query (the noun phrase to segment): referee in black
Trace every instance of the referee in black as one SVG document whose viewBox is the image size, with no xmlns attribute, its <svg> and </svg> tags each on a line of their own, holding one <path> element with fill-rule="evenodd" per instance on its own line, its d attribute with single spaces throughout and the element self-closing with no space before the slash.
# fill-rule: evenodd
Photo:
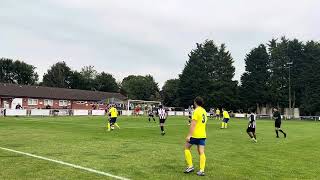
<svg viewBox="0 0 320 180">
<path fill-rule="evenodd" d="M 274 108 L 273 119 L 274 117 L 275 123 L 275 127 L 276 137 L 279 138 L 279 130 L 282 134 L 283 133 L 285 139 L 287 136 L 287 135 L 281 128 L 281 115 L 278 109 L 276 108 Z"/>
</svg>

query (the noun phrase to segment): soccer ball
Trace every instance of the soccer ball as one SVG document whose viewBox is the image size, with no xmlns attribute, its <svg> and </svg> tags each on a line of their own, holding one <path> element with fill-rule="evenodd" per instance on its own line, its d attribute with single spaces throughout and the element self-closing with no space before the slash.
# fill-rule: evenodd
<svg viewBox="0 0 320 180">
<path fill-rule="evenodd" d="M 113 126 L 111 126 L 111 130 L 114 130 L 116 128 Z"/>
</svg>

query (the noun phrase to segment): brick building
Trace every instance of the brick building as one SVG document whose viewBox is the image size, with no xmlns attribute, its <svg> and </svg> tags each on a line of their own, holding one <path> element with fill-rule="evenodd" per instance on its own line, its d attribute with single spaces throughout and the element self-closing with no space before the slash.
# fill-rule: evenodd
<svg viewBox="0 0 320 180">
<path fill-rule="evenodd" d="M 119 93 L 112 93 L 104 92 L 73 89 L 57 88 L 38 86 L 21 85 L 4 83 L 0 83 L 0 108 L 14 109 L 19 103 L 23 109 L 43 109 L 47 108 L 56 109 L 90 109 L 97 108 L 101 109 L 105 108 L 106 104 L 103 100 L 108 100 L 112 102 L 116 102 L 120 103 L 125 101 L 126 97 Z"/>
</svg>

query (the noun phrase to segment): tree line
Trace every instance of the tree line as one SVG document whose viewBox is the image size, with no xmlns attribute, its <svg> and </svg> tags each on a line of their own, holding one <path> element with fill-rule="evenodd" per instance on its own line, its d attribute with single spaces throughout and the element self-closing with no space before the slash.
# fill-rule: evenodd
<svg viewBox="0 0 320 180">
<path fill-rule="evenodd" d="M 311 115 L 320 115 L 320 73 L 318 72 L 320 68 L 320 46 L 319 42 L 311 41 L 303 42 L 296 39 L 288 39 L 284 37 L 278 39 L 272 39 L 268 43 L 259 45 L 248 52 L 245 58 L 245 71 L 241 77 L 240 82 L 234 80 L 235 68 L 233 65 L 233 59 L 225 44 L 218 45 L 211 40 L 196 44 L 196 47 L 189 54 L 185 66 L 183 70 L 176 79 L 171 79 L 166 81 L 161 91 L 153 76 L 149 75 L 144 76 L 136 75 L 130 75 L 119 82 L 110 74 L 106 72 L 97 72 L 93 66 L 85 66 L 79 71 L 71 69 L 64 61 L 58 62 L 50 67 L 44 75 L 41 82 L 38 82 L 38 75 L 35 71 L 35 67 L 24 62 L 5 58 L 0 58 L 0 82 L 77 89 L 112 92 L 119 92 L 127 96 L 131 99 L 154 100 L 161 100 L 166 106 L 179 107 L 188 107 L 196 96 L 202 96 L 206 103 L 206 108 L 213 107 L 224 107 L 231 110 L 241 110 L 245 111 L 262 106 L 289 107 L 289 89 L 291 86 L 291 107 L 298 107 L 302 110 L 302 114 Z"/>
</svg>

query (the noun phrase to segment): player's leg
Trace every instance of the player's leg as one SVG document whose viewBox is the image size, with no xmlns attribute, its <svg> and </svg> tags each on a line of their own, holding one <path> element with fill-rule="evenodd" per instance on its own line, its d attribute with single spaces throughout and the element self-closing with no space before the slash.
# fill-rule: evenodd
<svg viewBox="0 0 320 180">
<path fill-rule="evenodd" d="M 200 171 L 197 172 L 198 177 L 199 176 L 203 176 L 205 175 L 204 170 L 205 172 L 206 157 L 204 152 L 205 148 L 205 145 L 198 145 L 197 147 L 200 159 Z"/>
<path fill-rule="evenodd" d="M 256 134 L 254 129 L 252 133 L 252 134 L 255 140 L 257 141 L 257 139 Z"/>
<path fill-rule="evenodd" d="M 155 120 L 154 115 L 152 115 L 153 121 L 156 122 L 156 118 Z"/>
<path fill-rule="evenodd" d="M 250 127 L 248 127 L 247 129 L 247 133 L 251 139 L 252 138 L 253 138 L 252 132 L 250 131 Z"/>
<path fill-rule="evenodd" d="M 150 119 L 150 114 L 148 119 L 150 123 L 151 117 Z"/>
<path fill-rule="evenodd" d="M 160 119 L 160 123 L 161 135 L 165 135 L 164 124 L 165 123 L 165 119 Z"/>
<path fill-rule="evenodd" d="M 110 131 L 111 127 L 111 120 L 108 120 L 107 123 L 107 130 Z"/>
<path fill-rule="evenodd" d="M 186 141 L 184 153 L 185 154 L 185 158 L 187 165 L 187 167 L 185 171 L 183 172 L 186 173 L 190 173 L 194 171 L 193 163 L 192 161 L 192 157 L 191 150 L 192 144 L 191 144 L 187 142 Z"/>
<path fill-rule="evenodd" d="M 229 118 L 225 119 L 225 128 L 228 128 L 228 123 L 229 119 L 227 119 Z"/>
<path fill-rule="evenodd" d="M 114 120 L 114 124 L 119 130 L 120 128 L 120 127 L 117 122 L 117 118 L 115 118 Z"/>
<path fill-rule="evenodd" d="M 279 138 L 279 132 L 278 134 L 279 129 L 280 128 L 276 127 L 275 126 L 276 138 Z"/>
<path fill-rule="evenodd" d="M 221 129 L 224 129 L 225 125 L 225 123 L 224 118 L 221 122 Z"/>
<path fill-rule="evenodd" d="M 287 136 L 287 135 L 281 128 L 280 126 L 279 130 L 284 136 L 285 139 Z"/>
</svg>

